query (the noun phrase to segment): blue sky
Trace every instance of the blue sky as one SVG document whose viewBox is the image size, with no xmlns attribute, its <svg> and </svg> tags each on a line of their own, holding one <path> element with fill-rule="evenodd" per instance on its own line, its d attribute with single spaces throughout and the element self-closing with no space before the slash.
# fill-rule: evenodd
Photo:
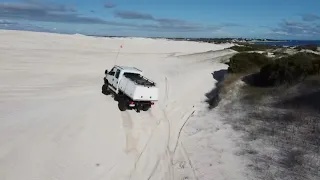
<svg viewBox="0 0 320 180">
<path fill-rule="evenodd" d="M 112 1 L 104 0 L 21 0 L 0 0 L 0 29 L 15 29 L 64 33 L 77 33 L 97 35 L 138 36 L 161 37 L 237 37 L 260 38 L 293 39 L 320 39 L 320 0 L 221 0 L 116 0 Z"/>
</svg>

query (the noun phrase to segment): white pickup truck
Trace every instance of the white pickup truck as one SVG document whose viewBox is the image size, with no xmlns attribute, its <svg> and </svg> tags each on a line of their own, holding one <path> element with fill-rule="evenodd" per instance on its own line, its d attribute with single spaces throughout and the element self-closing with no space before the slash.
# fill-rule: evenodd
<svg viewBox="0 0 320 180">
<path fill-rule="evenodd" d="M 134 67 L 114 66 L 110 71 L 106 70 L 105 71 L 104 83 L 102 87 L 102 93 L 108 95 L 112 93 L 118 102 L 118 106 L 121 111 L 124 111 L 128 109 L 135 109 L 138 113 L 141 110 L 146 111 L 150 109 L 154 102 L 158 100 L 158 88 L 156 87 L 156 83 L 144 77 L 142 71 Z"/>
</svg>

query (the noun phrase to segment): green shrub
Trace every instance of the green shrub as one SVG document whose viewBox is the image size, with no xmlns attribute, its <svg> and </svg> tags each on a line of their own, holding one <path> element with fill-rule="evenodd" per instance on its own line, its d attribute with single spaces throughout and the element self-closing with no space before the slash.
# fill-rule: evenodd
<svg viewBox="0 0 320 180">
<path fill-rule="evenodd" d="M 273 86 L 282 84 L 287 83 L 292 84 L 290 83 L 296 82 L 305 78 L 305 77 L 319 73 L 320 61 L 320 57 L 309 53 L 299 53 L 294 55 L 278 59 L 265 65 L 261 68 L 260 72 L 257 77 L 259 82 L 263 85 L 269 86 Z"/>
<path fill-rule="evenodd" d="M 318 46 L 315 44 L 308 44 L 310 45 L 298 46 L 294 49 L 300 50 L 305 49 L 315 51 L 317 51 Z"/>
<path fill-rule="evenodd" d="M 273 49 L 277 48 L 276 46 L 272 46 L 263 44 L 253 44 L 243 43 L 242 46 L 233 46 L 229 48 L 239 52 L 254 51 L 264 51 L 269 49 Z"/>
<path fill-rule="evenodd" d="M 320 58 L 319 58 L 313 61 L 313 70 L 315 74 L 320 74 Z"/>
<path fill-rule="evenodd" d="M 254 48 L 249 46 L 234 46 L 230 48 L 230 49 L 240 52 L 250 51 L 254 51 Z"/>
<path fill-rule="evenodd" d="M 230 58 L 230 59 L 228 71 L 232 73 L 240 73 L 249 72 L 258 69 L 264 65 L 270 62 L 270 59 L 264 55 L 257 53 L 239 53 Z"/>
</svg>

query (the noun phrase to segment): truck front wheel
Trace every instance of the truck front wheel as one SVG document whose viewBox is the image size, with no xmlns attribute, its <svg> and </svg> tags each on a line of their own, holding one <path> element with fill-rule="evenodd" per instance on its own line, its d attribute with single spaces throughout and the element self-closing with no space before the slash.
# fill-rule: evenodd
<svg viewBox="0 0 320 180">
<path fill-rule="evenodd" d="M 102 93 L 106 95 L 109 95 L 110 94 L 110 90 L 108 86 L 108 84 L 103 84 L 102 89 Z"/>
<path fill-rule="evenodd" d="M 118 109 L 119 107 L 120 111 L 126 111 L 128 107 L 127 103 L 123 98 L 119 98 L 118 105 Z"/>
</svg>

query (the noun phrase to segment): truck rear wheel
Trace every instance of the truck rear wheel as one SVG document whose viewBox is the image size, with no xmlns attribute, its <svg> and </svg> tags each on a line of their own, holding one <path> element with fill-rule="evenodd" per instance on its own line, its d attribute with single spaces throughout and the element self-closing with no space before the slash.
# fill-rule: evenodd
<svg viewBox="0 0 320 180">
<path fill-rule="evenodd" d="M 126 111 L 128 107 L 127 103 L 123 98 L 119 98 L 118 103 L 118 107 L 120 110 L 121 111 Z"/>
<path fill-rule="evenodd" d="M 149 110 L 151 106 L 146 105 L 142 107 L 143 112 L 144 111 L 148 111 Z"/>
</svg>

